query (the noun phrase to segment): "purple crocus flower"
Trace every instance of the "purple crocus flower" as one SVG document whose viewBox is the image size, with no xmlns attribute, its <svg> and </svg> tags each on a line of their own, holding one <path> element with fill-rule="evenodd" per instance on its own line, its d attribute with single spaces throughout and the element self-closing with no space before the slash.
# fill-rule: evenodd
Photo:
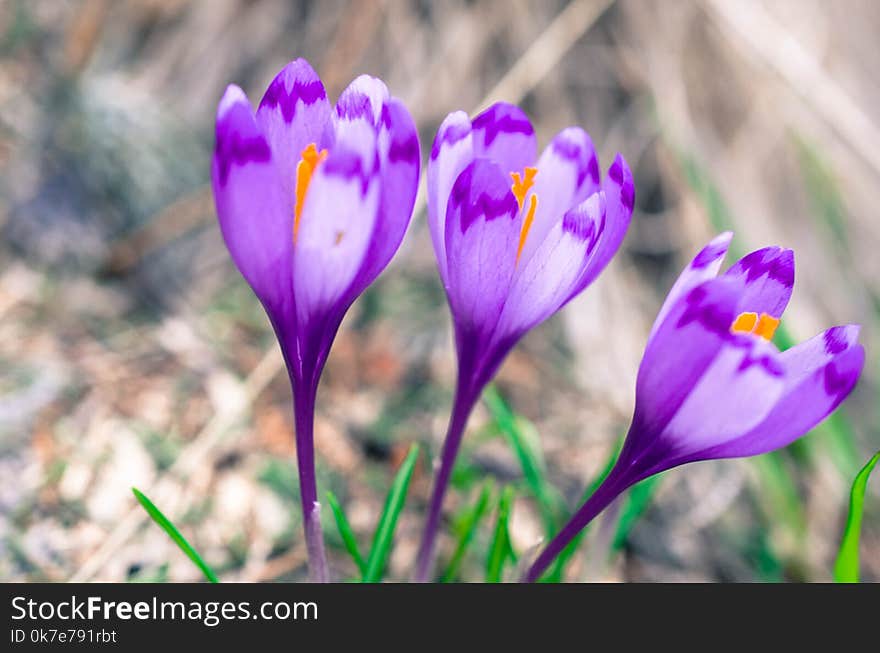
<svg viewBox="0 0 880 653">
<path fill-rule="evenodd" d="M 429 223 L 439 269 L 453 317 L 458 359 L 458 376 L 456 394 L 413 578 L 422 582 L 430 576 L 436 532 L 443 498 L 466 423 L 474 404 L 510 350 L 527 331 L 552 315 L 595 280 L 619 248 L 630 222 L 634 198 L 633 178 L 623 158 L 618 154 L 604 180 L 600 176 L 598 160 L 590 136 L 580 128 L 570 127 L 557 134 L 538 158 L 533 127 L 525 114 L 516 106 L 498 102 L 472 120 L 463 112 L 452 113 L 443 121 L 434 141 L 428 168 L 428 197 Z"/>
<path fill-rule="evenodd" d="M 794 252 L 772 246 L 750 253 L 717 277 L 733 234 L 724 233 L 708 244 L 687 267 L 672 288 L 652 328 L 638 374 L 634 417 L 619 459 L 602 484 L 537 558 L 523 580 L 536 581 L 558 554 L 598 514 L 625 489 L 643 479 L 676 466 L 700 460 L 751 456 L 769 452 L 790 444 L 828 416 L 852 391 L 863 367 L 865 351 L 858 341 L 858 325 L 836 326 L 781 353 L 770 341 L 791 295 L 794 281 Z"/>
<path fill-rule="evenodd" d="M 255 113 L 242 89 L 230 84 L 219 104 L 212 170 L 213 191 L 222 234 L 235 263 L 264 306 L 280 344 L 293 389 L 298 470 L 304 522 L 312 576 L 316 580 L 327 580 L 315 480 L 313 441 L 314 402 L 320 375 L 342 318 L 354 299 L 379 275 L 400 245 L 411 216 L 420 170 L 419 144 L 413 120 L 402 103 L 391 95 L 381 79 L 359 76 L 341 95 L 334 109 L 330 106 L 322 82 L 306 60 L 299 59 L 287 65 L 270 84 Z"/>
</svg>

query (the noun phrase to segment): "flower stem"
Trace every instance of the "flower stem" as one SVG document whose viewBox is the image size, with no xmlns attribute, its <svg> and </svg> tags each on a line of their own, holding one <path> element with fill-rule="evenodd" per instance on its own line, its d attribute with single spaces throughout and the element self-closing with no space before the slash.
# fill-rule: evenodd
<svg viewBox="0 0 880 653">
<path fill-rule="evenodd" d="M 555 559 L 576 536 L 601 512 L 633 482 L 624 479 L 619 467 L 615 467 L 597 489 L 544 549 L 521 578 L 521 582 L 536 582 Z"/>
<path fill-rule="evenodd" d="M 420 583 L 428 582 L 433 569 L 437 533 L 443 500 L 468 419 L 479 393 L 464 387 L 460 376 L 446 436 L 441 453 L 440 466 L 437 473 L 429 505 L 428 514 L 417 557 L 413 581 Z"/>
<path fill-rule="evenodd" d="M 329 581 L 329 575 L 320 520 L 320 506 L 317 497 L 313 434 L 315 403 L 317 384 L 299 381 L 292 379 L 296 433 L 296 442 L 297 460 L 304 530 L 311 578 L 313 582 L 325 583 Z"/>
</svg>

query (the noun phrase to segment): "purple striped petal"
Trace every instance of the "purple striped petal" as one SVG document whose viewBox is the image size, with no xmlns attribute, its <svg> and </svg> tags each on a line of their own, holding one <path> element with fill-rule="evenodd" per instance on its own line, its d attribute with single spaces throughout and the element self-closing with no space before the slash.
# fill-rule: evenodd
<svg viewBox="0 0 880 653">
<path fill-rule="evenodd" d="M 474 156 L 490 159 L 496 162 L 505 173 L 521 172 L 524 167 L 534 165 L 537 148 L 533 127 L 527 115 L 517 106 L 499 101 L 472 119 Z"/>
<path fill-rule="evenodd" d="M 841 350 L 833 347 L 818 356 L 815 338 L 785 352 L 787 354 L 803 346 L 804 350 L 789 356 L 787 362 L 798 369 L 794 381 L 787 386 L 785 392 L 768 416 L 754 428 L 739 437 L 718 445 L 700 453 L 699 459 L 753 456 L 775 450 L 790 444 L 806 433 L 833 412 L 855 387 L 865 363 L 865 348 L 854 342 Z M 858 327 L 835 327 L 857 333 Z M 818 337 L 822 343 L 829 336 L 827 331 Z M 802 367 L 807 360 L 813 360 L 812 367 Z"/>
<path fill-rule="evenodd" d="M 634 205 L 635 186 L 632 174 L 623 156 L 618 153 L 601 185 L 606 201 L 605 225 L 599 242 L 581 277 L 573 289 L 571 297 L 577 295 L 597 278 L 620 248 L 630 223 Z"/>
<path fill-rule="evenodd" d="M 759 337 L 741 335 L 728 338 L 722 346 L 660 435 L 658 444 L 671 458 L 688 457 L 694 453 L 730 440 L 748 431 L 765 419 L 782 394 L 786 383 L 784 367 L 779 360 L 779 353 L 775 346 Z"/>
<path fill-rule="evenodd" d="M 472 162 L 474 157 L 471 121 L 464 112 L 458 111 L 448 115 L 439 128 L 433 143 L 427 174 L 427 189 L 428 221 L 441 279 L 447 286 L 447 257 L 446 252 L 445 227 L 449 197 L 456 180 L 465 168 Z"/>
<path fill-rule="evenodd" d="M 562 219 L 566 212 L 579 204 L 599 189 L 600 183 L 598 161 L 591 139 L 585 131 L 577 127 L 570 127 L 557 134 L 543 152 L 536 166 L 538 170 L 532 191 L 537 197 L 538 202 L 532 226 L 520 260 L 527 261 L 540 245 L 553 226 Z M 523 204 L 527 206 L 529 201 L 528 196 Z"/>
<path fill-rule="evenodd" d="M 725 274 L 730 277 L 739 279 L 745 286 L 739 312 L 750 311 L 758 314 L 765 313 L 776 318 L 780 317 L 788 303 L 793 290 L 795 269 L 793 250 L 776 247 L 768 247 L 750 253 L 732 266 Z"/>
<path fill-rule="evenodd" d="M 630 456 L 647 449 L 670 422 L 731 337 L 730 326 L 736 315 L 740 285 L 731 279 L 721 277 L 707 281 L 692 289 L 674 304 L 648 344 L 639 368 L 636 387 L 636 404 L 633 422 L 625 447 L 625 453 Z"/>
<path fill-rule="evenodd" d="M 380 119 L 377 145 L 381 172 L 381 194 L 377 223 L 372 241 L 362 267 L 350 292 L 351 301 L 368 286 L 388 264 L 400 245 L 410 221 L 417 191 L 420 166 L 420 150 L 415 123 L 404 105 L 397 98 L 389 98 L 384 103 Z"/>
<path fill-rule="evenodd" d="M 705 281 L 717 276 L 733 236 L 732 232 L 723 232 L 703 248 L 681 274 L 671 289 L 656 318 L 649 336 L 649 341 L 673 306 L 678 300 L 692 289 Z"/>
<path fill-rule="evenodd" d="M 496 340 L 500 342 L 518 337 L 557 311 L 570 297 L 574 286 L 578 281 L 602 237 L 602 230 L 605 223 L 605 198 L 603 193 L 595 193 L 554 225 L 529 260 L 520 259 L 507 302 L 498 325 Z"/>
<path fill-rule="evenodd" d="M 448 279 L 447 292 L 451 308 L 460 337 L 475 337 L 478 342 L 491 333 L 498 319 L 507 296 L 516 264 L 515 255 L 520 233 L 520 222 L 516 200 L 510 190 L 507 176 L 496 163 L 483 159 L 477 159 L 462 172 L 453 187 L 448 206 L 445 230 L 446 250 L 448 257 Z"/>
<path fill-rule="evenodd" d="M 295 204 L 296 170 L 303 150 L 313 142 L 319 151 L 332 146 L 332 132 L 330 128 L 330 108 L 322 81 L 305 59 L 298 59 L 285 66 L 272 81 L 262 99 L 256 114 L 256 121 L 269 143 L 281 178 L 283 192 L 292 208 Z"/>
<path fill-rule="evenodd" d="M 361 123 L 366 123 L 378 130 L 382 115 L 383 108 L 390 97 L 388 89 L 382 80 L 366 75 L 360 75 L 342 92 L 336 104 L 333 119 L 337 138 L 344 138 L 348 129 Z"/>
<path fill-rule="evenodd" d="M 373 237 L 380 200 L 380 172 L 375 150 L 375 133 L 366 125 L 356 136 L 352 131 L 345 142 L 338 141 L 326 161 L 316 168 L 308 188 L 295 245 L 293 261 L 293 280 L 298 318 L 303 325 L 310 319 L 319 319 L 329 311 L 336 310 L 344 300 L 363 262 Z"/>
<path fill-rule="evenodd" d="M 806 433 L 831 413 L 849 394 L 855 386 L 864 364 L 865 355 L 864 348 L 857 343 L 858 325 L 831 328 L 819 335 L 784 352 L 780 358 L 786 369 L 786 386 L 783 394 L 770 413 L 758 425 L 739 436 L 700 453 L 700 459 L 749 456 L 768 452 L 786 446 Z"/>
<path fill-rule="evenodd" d="M 293 210 L 285 200 L 270 146 L 257 125 L 250 102 L 239 87 L 230 84 L 219 104 L 216 127 L 216 141 L 212 164 L 212 181 L 216 208 L 223 237 L 237 267 L 262 301 L 270 307 L 279 308 L 291 300 L 290 266 L 292 242 Z"/>
</svg>

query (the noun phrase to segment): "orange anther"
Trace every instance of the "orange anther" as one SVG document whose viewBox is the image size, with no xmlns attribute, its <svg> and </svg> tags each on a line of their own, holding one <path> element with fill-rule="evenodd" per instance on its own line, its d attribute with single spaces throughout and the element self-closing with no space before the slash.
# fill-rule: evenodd
<svg viewBox="0 0 880 653">
<path fill-rule="evenodd" d="M 522 175 L 517 172 L 512 172 L 511 176 L 514 182 L 511 189 L 517 201 L 519 208 L 523 208 L 525 198 L 528 192 L 534 184 L 534 179 L 537 173 L 537 168 L 531 167 L 525 167 Z"/>
<path fill-rule="evenodd" d="M 516 262 L 518 262 L 527 239 L 529 231 L 532 225 L 537 205 L 537 196 L 532 195 L 530 199 L 529 208 L 527 213 L 523 221 L 518 247 Z"/>
<path fill-rule="evenodd" d="M 742 312 L 736 319 L 731 327 L 731 331 L 735 333 L 751 333 L 757 324 L 758 318 L 757 314 L 753 312 Z"/>
<path fill-rule="evenodd" d="M 780 320 L 765 313 L 761 313 L 760 317 L 754 312 L 742 312 L 736 319 L 731 327 L 731 332 L 736 333 L 746 333 L 755 335 L 763 338 L 768 341 L 771 340 L 780 322 Z"/>
<path fill-rule="evenodd" d="M 296 200 L 294 212 L 294 242 L 296 239 L 301 215 L 307 190 L 314 172 L 318 165 L 327 157 L 328 153 L 326 149 L 319 151 L 314 143 L 310 143 L 301 151 L 301 160 L 298 162 L 296 172 L 296 183 L 295 190 Z"/>
<path fill-rule="evenodd" d="M 780 320 L 764 313 L 761 313 L 758 323 L 754 331 L 755 334 L 769 341 L 771 340 L 780 322 Z"/>
</svg>

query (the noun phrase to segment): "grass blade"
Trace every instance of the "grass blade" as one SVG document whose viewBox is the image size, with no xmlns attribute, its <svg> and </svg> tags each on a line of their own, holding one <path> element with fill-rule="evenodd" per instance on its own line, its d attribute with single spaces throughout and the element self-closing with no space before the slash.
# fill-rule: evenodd
<svg viewBox="0 0 880 653">
<path fill-rule="evenodd" d="M 393 541 L 393 537 L 399 515 L 404 505 L 409 485 L 419 453 L 419 448 L 417 444 L 413 444 L 396 475 L 389 491 L 381 517 L 375 533 L 371 549 L 363 576 L 363 582 L 375 583 L 381 580 L 384 569 Z"/>
<path fill-rule="evenodd" d="M 363 577 L 367 567 L 366 562 L 361 554 L 352 528 L 342 508 L 334 494 L 328 490 L 326 497 L 334 516 L 337 527 L 345 548 L 356 564 Z"/>
<path fill-rule="evenodd" d="M 513 551 L 510 541 L 508 525 L 514 497 L 514 491 L 512 486 L 506 486 L 502 492 L 498 506 L 498 518 L 489 551 L 487 562 L 486 583 L 497 583 L 501 581 L 504 563 L 508 557 L 512 557 Z"/>
<path fill-rule="evenodd" d="M 850 497 L 849 512 L 839 552 L 834 567 L 834 581 L 841 583 L 859 583 L 859 545 L 864 499 L 869 476 L 880 459 L 880 451 L 878 451 L 857 474 L 853 482 Z"/>
<path fill-rule="evenodd" d="M 473 539 L 477 527 L 487 510 L 492 491 L 493 484 L 491 479 L 484 483 L 475 504 L 463 517 L 460 521 L 458 541 L 454 552 L 440 582 L 451 582 L 457 575 L 465 555 Z"/>
<path fill-rule="evenodd" d="M 192 561 L 203 573 L 208 580 L 212 583 L 219 583 L 218 579 L 216 575 L 209 565 L 207 565 L 198 553 L 189 543 L 169 519 L 141 492 L 136 488 L 132 487 L 133 494 L 155 523 L 161 527 L 178 546 Z"/>
<path fill-rule="evenodd" d="M 483 399 L 498 427 L 517 456 L 528 488 L 537 502 L 545 527 L 546 535 L 550 537 L 555 534 L 565 513 L 565 502 L 557 490 L 546 480 L 543 470 L 543 463 L 536 448 L 529 445 L 529 440 L 515 413 L 494 386 L 490 386 L 483 392 Z"/>
</svg>

